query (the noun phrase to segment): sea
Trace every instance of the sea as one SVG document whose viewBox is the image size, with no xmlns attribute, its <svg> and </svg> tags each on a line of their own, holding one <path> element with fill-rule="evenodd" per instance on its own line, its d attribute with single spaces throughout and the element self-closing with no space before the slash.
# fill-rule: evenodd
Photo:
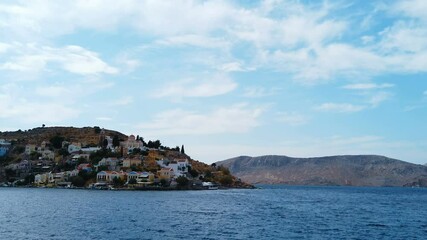
<svg viewBox="0 0 427 240">
<path fill-rule="evenodd" d="M 427 239 L 427 188 L 319 187 L 268 185 L 262 185 L 257 189 L 243 189 L 184 191 L 115 191 L 64 189 L 20 188 L 0 188 L 0 239 L 182 239 L 364 239 Z"/>
</svg>

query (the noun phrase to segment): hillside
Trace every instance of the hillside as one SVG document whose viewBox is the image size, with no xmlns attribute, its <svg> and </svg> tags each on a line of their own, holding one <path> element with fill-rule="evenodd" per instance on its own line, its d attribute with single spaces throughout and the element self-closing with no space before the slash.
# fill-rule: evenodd
<svg viewBox="0 0 427 240">
<path fill-rule="evenodd" d="M 5 132 L 0 132 L 0 139 L 4 139 L 11 144 L 7 151 L 6 155 L 0 157 L 0 182 L 18 180 L 36 174 L 32 164 L 44 164 L 48 169 L 54 173 L 63 172 L 67 170 L 77 169 L 77 165 L 73 158 L 75 155 L 79 156 L 79 163 L 87 163 L 93 165 L 97 165 L 101 159 L 109 157 L 118 158 L 121 165 L 125 158 L 137 158 L 141 160 L 140 168 L 135 166 L 135 170 L 151 172 L 157 176 L 158 172 L 161 168 L 157 162 L 157 160 L 167 159 L 168 163 L 175 164 L 177 159 L 187 159 L 190 165 L 186 174 L 193 181 L 197 182 L 201 180 L 208 182 L 220 183 L 223 187 L 252 187 L 231 175 L 229 170 L 222 167 L 211 166 L 199 161 L 193 159 L 182 151 L 177 147 L 170 148 L 161 144 L 160 140 L 146 142 L 141 138 L 132 136 L 131 138 L 117 131 L 110 130 L 97 127 L 86 127 L 82 128 L 70 127 L 40 127 L 23 131 L 22 130 Z M 83 150 L 72 152 L 68 149 L 68 145 L 75 142 L 82 147 L 98 147 L 85 158 L 80 159 Z M 110 139 L 115 136 L 119 144 L 115 148 L 112 144 L 108 149 L 107 135 Z M 129 138 L 130 140 L 129 145 L 131 149 L 123 146 Z M 31 150 L 31 145 L 38 148 Z M 26 146 L 31 152 L 27 153 Z M 94 181 L 95 174 L 90 180 Z M 119 168 L 126 168 L 119 164 Z M 124 169 L 129 172 L 132 169 Z"/>
<path fill-rule="evenodd" d="M 369 155 L 355 155 L 353 156 L 335 156 L 311 158 L 295 158 L 284 156 L 264 156 L 256 157 L 242 156 L 218 162 L 217 165 L 225 166 L 230 169 L 231 173 L 239 177 L 244 181 L 254 184 L 262 183 L 267 184 L 311 185 L 338 185 L 361 186 L 427 186 L 427 166 L 413 164 L 402 161 L 381 156 Z"/>
<path fill-rule="evenodd" d="M 13 140 L 19 143 L 24 144 L 35 144 L 40 143 L 43 141 L 50 141 L 48 140 L 55 136 L 60 136 L 64 137 L 66 141 L 73 142 L 80 142 L 86 145 L 95 145 L 99 144 L 99 139 L 101 131 L 100 127 L 85 127 L 81 128 L 71 127 L 39 127 L 31 129 L 22 131 L 23 130 L 4 132 L 0 132 L 0 139 L 10 140 L 11 141 Z M 115 135 L 122 139 L 127 139 L 127 136 L 119 132 L 111 130 L 102 129 L 106 135 L 114 136 Z"/>
</svg>

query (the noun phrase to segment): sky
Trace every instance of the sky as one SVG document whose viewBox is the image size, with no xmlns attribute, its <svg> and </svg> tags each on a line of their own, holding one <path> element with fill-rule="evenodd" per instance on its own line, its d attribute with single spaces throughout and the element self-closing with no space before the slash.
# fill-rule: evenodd
<svg viewBox="0 0 427 240">
<path fill-rule="evenodd" d="M 144 137 L 146 141 L 159 139 L 164 145 L 172 147 L 184 145 L 187 154 L 196 159 L 209 163 L 242 155 L 256 156 L 273 154 L 300 157 L 352 154 L 370 154 L 383 155 L 418 164 L 427 163 L 427 0 L 401 1 L 275 1 L 193 1 L 189 0 L 159 1 L 108 0 L 42 1 L 5 1 L 0 2 L 0 131 L 24 130 L 42 126 L 98 126 Z"/>
</svg>

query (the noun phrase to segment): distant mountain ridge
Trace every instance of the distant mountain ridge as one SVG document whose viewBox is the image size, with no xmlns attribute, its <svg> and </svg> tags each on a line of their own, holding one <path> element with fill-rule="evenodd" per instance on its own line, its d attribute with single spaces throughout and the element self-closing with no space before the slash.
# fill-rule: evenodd
<svg viewBox="0 0 427 240">
<path fill-rule="evenodd" d="M 229 168 L 232 174 L 242 179 L 243 181 L 254 184 L 278 184 L 301 185 L 337 185 L 360 186 L 427 186 L 427 166 L 414 164 L 395 159 L 388 158 L 384 156 L 370 155 L 353 155 L 333 156 L 309 158 L 296 158 L 284 156 L 270 155 L 257 157 L 241 156 L 218 162 L 216 164 Z"/>
</svg>

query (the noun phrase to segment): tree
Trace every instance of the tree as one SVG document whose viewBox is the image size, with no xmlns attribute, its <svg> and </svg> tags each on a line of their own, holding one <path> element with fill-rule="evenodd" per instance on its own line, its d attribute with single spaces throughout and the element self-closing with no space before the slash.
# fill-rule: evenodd
<svg viewBox="0 0 427 240">
<path fill-rule="evenodd" d="M 58 152 L 58 154 L 64 156 L 65 157 L 69 155 L 70 155 L 70 154 L 67 149 L 63 148 L 61 148 Z"/>
<path fill-rule="evenodd" d="M 113 180 L 113 185 L 117 187 L 118 186 L 122 186 L 124 183 L 122 179 L 118 177 L 114 177 Z"/>
<path fill-rule="evenodd" d="M 189 180 L 184 176 L 179 176 L 176 180 L 176 181 L 178 185 L 178 186 L 183 187 L 187 186 L 189 182 Z"/>
<path fill-rule="evenodd" d="M 79 176 L 75 176 L 71 178 L 71 182 L 72 184 L 73 185 L 77 187 L 83 187 L 85 185 L 85 181 L 83 177 Z"/>
<path fill-rule="evenodd" d="M 163 187 L 165 187 L 169 184 L 168 183 L 166 179 L 161 179 L 160 181 L 160 185 Z"/>
<path fill-rule="evenodd" d="M 62 142 L 63 142 L 65 138 L 61 136 L 57 135 L 53 137 L 50 140 L 50 142 L 55 149 L 59 149 L 62 148 Z"/>
<path fill-rule="evenodd" d="M 190 167 L 188 167 L 188 171 L 193 178 L 195 178 L 200 174 L 198 172 Z"/>
<path fill-rule="evenodd" d="M 113 147 L 119 147 L 120 145 L 120 141 L 118 136 L 116 135 L 114 135 L 112 141 Z"/>
<path fill-rule="evenodd" d="M 152 140 L 148 141 L 147 146 L 149 148 L 153 148 L 157 149 L 161 147 L 161 143 L 160 140 L 152 141 L 150 141 Z"/>
<path fill-rule="evenodd" d="M 216 163 L 212 163 L 211 165 L 212 167 L 216 167 L 217 166 Z"/>
<path fill-rule="evenodd" d="M 184 154 L 185 154 L 184 145 L 182 145 L 181 149 L 181 153 Z"/>
<path fill-rule="evenodd" d="M 128 183 L 129 184 L 137 184 L 137 183 L 136 179 L 133 178 L 129 180 Z"/>
<path fill-rule="evenodd" d="M 100 127 L 98 126 L 94 126 L 94 132 L 97 134 L 99 134 L 101 131 Z"/>
<path fill-rule="evenodd" d="M 106 139 L 104 139 L 102 145 L 103 148 L 107 148 L 108 144 L 108 140 Z"/>
<path fill-rule="evenodd" d="M 226 176 L 222 176 L 219 180 L 219 181 L 221 184 L 222 185 L 226 186 L 230 185 L 233 181 L 232 177 L 229 175 L 224 175 Z"/>
<path fill-rule="evenodd" d="M 42 128 L 43 128 L 47 125 L 44 124 L 42 124 Z"/>
</svg>

